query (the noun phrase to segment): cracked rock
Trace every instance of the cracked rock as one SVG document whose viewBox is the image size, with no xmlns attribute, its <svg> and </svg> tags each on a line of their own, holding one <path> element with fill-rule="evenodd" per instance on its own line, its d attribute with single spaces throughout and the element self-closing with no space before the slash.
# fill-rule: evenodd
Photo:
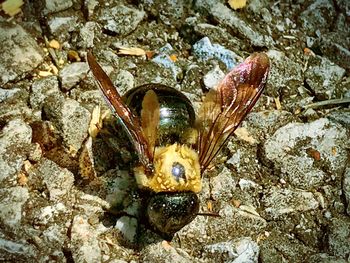
<svg viewBox="0 0 350 263">
<path fill-rule="evenodd" d="M 62 88 L 64 91 L 68 91 L 71 89 L 84 78 L 89 70 L 89 65 L 85 62 L 74 62 L 76 63 L 68 64 L 60 71 L 59 76 L 62 84 Z"/>
<path fill-rule="evenodd" d="M 42 109 L 41 108 L 46 98 L 53 94 L 54 94 L 58 95 L 60 92 L 59 88 L 59 84 L 56 76 L 52 76 L 40 79 L 39 79 L 34 82 L 31 87 L 30 104 L 32 108 Z"/>
<path fill-rule="evenodd" d="M 29 193 L 27 188 L 19 187 L 12 187 L 5 189 L 0 189 L 0 218 L 2 223 L 7 226 L 11 228 L 19 228 L 22 218 L 22 207 L 29 197 Z"/>
<path fill-rule="evenodd" d="M 266 208 L 265 209 L 266 217 L 271 220 L 272 219 L 276 219 L 290 213 L 305 212 L 305 211 L 317 209 L 319 205 L 311 192 L 287 189 L 280 189 L 276 187 L 270 188 L 270 192 L 263 197 L 263 203 Z"/>
<path fill-rule="evenodd" d="M 32 138 L 32 129 L 23 120 L 19 119 L 15 119 L 7 123 L 1 132 L 0 137 L 0 181 L 4 180 L 11 176 L 16 175 L 21 169 L 29 151 L 28 147 L 31 142 Z"/>
<path fill-rule="evenodd" d="M 68 169 L 62 168 L 52 161 L 47 159 L 42 159 L 35 167 L 33 171 L 31 171 L 31 175 L 35 177 L 41 178 L 46 186 L 49 192 L 50 200 L 60 200 L 70 193 L 70 190 L 73 186 L 74 180 L 74 176 Z"/>
<path fill-rule="evenodd" d="M 125 35 L 129 34 L 136 29 L 138 25 L 143 19 L 146 13 L 137 9 L 128 7 L 124 5 L 116 5 L 118 6 L 111 7 L 107 6 L 102 9 L 99 16 L 99 20 L 103 25 L 104 29 L 119 35 Z"/>
<path fill-rule="evenodd" d="M 59 131 L 65 145 L 70 152 L 74 154 L 81 148 L 83 142 L 88 134 L 88 130 L 90 119 L 90 112 L 80 105 L 77 101 L 70 99 L 66 99 L 62 97 L 58 97 L 50 96 L 46 101 L 44 105 L 44 111 L 47 116 L 53 123 L 57 131 Z"/>
<path fill-rule="evenodd" d="M 292 185 L 304 189 L 310 189 L 331 180 L 339 179 L 347 162 L 347 154 L 348 136 L 345 129 L 339 125 L 324 118 L 310 123 L 290 123 L 277 130 L 265 143 L 264 148 L 266 158 L 272 163 L 274 167 L 279 169 L 282 177 L 286 178 Z"/>
<path fill-rule="evenodd" d="M 43 52 L 34 39 L 19 25 L 13 24 L 9 22 L 0 21 L 0 39 L 1 47 L 0 70 L 0 86 L 21 77 L 26 73 L 32 70 L 38 66 L 43 60 Z"/>
</svg>

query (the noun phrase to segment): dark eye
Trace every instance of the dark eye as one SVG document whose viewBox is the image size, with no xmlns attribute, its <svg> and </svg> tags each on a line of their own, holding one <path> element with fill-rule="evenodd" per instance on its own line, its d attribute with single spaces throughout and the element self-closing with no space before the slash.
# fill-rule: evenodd
<svg viewBox="0 0 350 263">
<path fill-rule="evenodd" d="M 186 177 L 185 168 L 182 164 L 178 162 L 174 162 L 172 166 L 172 170 L 171 172 L 174 177 L 175 177 L 176 181 L 180 181 L 178 180 L 182 179 L 186 181 Z"/>
</svg>

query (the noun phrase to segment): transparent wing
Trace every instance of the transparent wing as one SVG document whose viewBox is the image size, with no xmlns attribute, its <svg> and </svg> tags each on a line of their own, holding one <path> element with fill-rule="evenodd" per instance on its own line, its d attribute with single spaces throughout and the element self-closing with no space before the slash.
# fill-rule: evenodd
<svg viewBox="0 0 350 263">
<path fill-rule="evenodd" d="M 262 53 L 254 53 L 241 64 L 237 66 L 229 73 L 223 79 L 216 89 L 208 92 L 199 111 L 196 123 L 199 134 L 198 139 L 198 143 L 199 159 L 201 167 L 201 173 L 205 170 L 227 140 L 248 113 L 253 107 L 264 89 L 266 83 L 269 70 L 269 60 L 266 54 Z"/>
<path fill-rule="evenodd" d="M 92 54 L 93 53 L 88 52 L 87 56 L 87 60 L 90 68 L 97 82 L 105 97 L 105 98 L 114 114 L 121 119 L 122 122 L 131 139 L 140 161 L 145 168 L 151 167 L 153 159 L 153 148 L 151 149 L 143 133 L 141 124 L 139 118 L 131 112 L 127 105 L 123 102 L 121 97 L 110 79 L 97 62 Z"/>
</svg>

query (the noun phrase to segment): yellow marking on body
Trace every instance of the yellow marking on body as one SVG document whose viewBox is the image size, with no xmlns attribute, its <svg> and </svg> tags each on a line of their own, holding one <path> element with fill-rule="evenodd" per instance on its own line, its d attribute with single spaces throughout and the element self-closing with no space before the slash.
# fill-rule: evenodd
<svg viewBox="0 0 350 263">
<path fill-rule="evenodd" d="M 142 166 L 135 167 L 134 171 L 136 180 L 140 188 L 148 188 L 156 192 L 161 192 L 168 191 L 172 192 L 177 191 L 192 191 L 195 193 L 201 192 L 201 180 L 199 160 L 196 152 L 188 146 L 175 143 L 175 144 L 163 147 L 156 147 L 154 157 L 154 175 L 147 177 Z M 178 182 L 172 173 L 173 163 L 179 163 L 184 167 L 186 179 L 179 177 Z"/>
</svg>

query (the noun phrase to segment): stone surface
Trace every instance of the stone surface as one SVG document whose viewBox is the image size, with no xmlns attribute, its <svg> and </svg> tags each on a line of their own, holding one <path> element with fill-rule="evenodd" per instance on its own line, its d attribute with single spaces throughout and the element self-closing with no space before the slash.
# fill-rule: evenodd
<svg viewBox="0 0 350 263">
<path fill-rule="evenodd" d="M 215 17 L 218 21 L 232 29 L 239 32 L 243 36 L 249 40 L 253 46 L 269 46 L 273 44 L 273 40 L 270 36 L 260 33 L 258 29 L 254 27 L 254 25 L 247 22 L 240 18 L 240 16 L 232 10 L 223 4 L 214 0 L 199 0 L 195 2 L 196 9 L 203 10 L 208 13 Z"/>
<path fill-rule="evenodd" d="M 258 244 L 250 239 L 252 238 L 246 238 L 244 237 L 240 239 L 232 241 L 217 243 L 210 245 L 204 246 L 204 253 L 206 258 L 210 258 L 215 259 L 215 261 L 225 262 L 240 263 L 258 263 L 259 248 Z"/>
<path fill-rule="evenodd" d="M 135 8 L 131 8 L 127 6 L 121 4 L 111 7 L 106 7 L 102 8 L 99 17 L 99 21 L 103 24 L 103 28 L 115 34 L 122 35 L 126 35 L 130 33 L 135 30 L 138 25 L 143 19 L 146 13 Z"/>
<path fill-rule="evenodd" d="M 229 50 L 218 44 L 212 44 L 209 38 L 205 37 L 197 42 L 193 45 L 193 53 L 198 57 L 201 59 L 205 60 L 216 59 L 220 61 L 225 64 L 228 70 L 232 69 L 236 64 L 237 66 L 239 59 L 240 61 L 240 57 L 238 56 L 233 52 Z"/>
<path fill-rule="evenodd" d="M 297 123 L 290 123 L 276 131 L 274 135 L 265 142 L 264 147 L 266 158 L 273 163 L 274 167 L 280 169 L 280 176 L 296 187 L 306 189 L 311 189 L 322 184 L 327 181 L 334 180 L 340 177 L 344 169 L 347 162 L 346 150 L 348 142 L 346 130 L 340 126 L 333 123 L 327 119 L 323 118 L 307 124 Z M 327 165 L 317 165 L 320 163 L 327 163 Z"/>
<path fill-rule="evenodd" d="M 349 217 L 343 217 L 341 218 L 333 218 L 329 227 L 328 243 L 329 249 L 331 254 L 338 257 L 347 258 L 350 254 L 349 240 L 350 238 L 350 222 Z"/>
<path fill-rule="evenodd" d="M 57 78 L 58 77 L 52 76 L 44 78 L 34 81 L 31 87 L 30 104 L 32 108 L 41 109 L 46 98 L 54 94 L 58 95 L 59 93 L 59 84 Z"/>
<path fill-rule="evenodd" d="M 83 62 L 74 62 L 76 63 L 68 64 L 59 72 L 59 76 L 61 81 L 62 88 L 65 92 L 71 89 L 81 80 L 86 76 L 89 69 L 89 67 L 87 63 Z"/>
<path fill-rule="evenodd" d="M 332 62 L 326 58 L 317 56 L 309 60 L 309 66 L 305 73 L 306 78 L 306 82 L 320 100 L 330 99 L 338 97 L 336 94 L 337 86 L 340 82 L 345 74 L 345 70 Z"/>
<path fill-rule="evenodd" d="M 73 2 L 70 0 L 43 0 L 44 7 L 43 14 L 46 15 L 57 12 L 62 11 L 69 8 L 73 6 Z"/>
<path fill-rule="evenodd" d="M 63 139 L 64 145 L 69 149 L 71 153 L 75 154 L 81 147 L 84 140 L 87 136 L 87 131 L 89 126 L 90 118 L 90 113 L 76 101 L 71 99 L 65 99 L 62 97 L 55 97 L 51 96 L 45 101 L 44 108 L 45 114 L 47 115 L 48 119 L 52 121 L 57 131 L 59 131 Z"/>
<path fill-rule="evenodd" d="M 1 222 L 6 226 L 12 228 L 19 228 L 23 216 L 22 211 L 23 213 L 22 207 L 29 197 L 29 193 L 27 188 L 20 187 L 20 186 L 4 189 L 0 189 L 0 214 Z"/>
<path fill-rule="evenodd" d="M 22 77 L 27 73 L 37 67 L 43 60 L 43 52 L 34 39 L 19 25 L 14 24 L 0 20 L 0 40 L 1 46 L 0 73 L 0 86 L 1 86 L 9 82 Z"/>
<path fill-rule="evenodd" d="M 0 181 L 7 179 L 12 176 L 16 175 L 21 169 L 28 153 L 27 147 L 31 143 L 32 135 L 32 131 L 29 125 L 20 119 L 16 119 L 7 123 L 5 127 L 2 130 L 0 134 Z"/>
<path fill-rule="evenodd" d="M 319 205 L 315 198 L 311 192 L 291 190 L 289 189 L 280 189 L 273 187 L 264 196 L 262 201 L 265 208 L 266 218 L 270 220 L 280 218 L 288 214 L 293 213 L 305 212 L 305 211 L 317 209 Z"/>
<path fill-rule="evenodd" d="M 347 213 L 350 217 L 350 167 L 347 167 L 344 173 L 343 184 L 343 193 L 345 197 L 347 205 Z"/>
<path fill-rule="evenodd" d="M 70 193 L 70 190 L 73 186 L 74 178 L 73 174 L 66 169 L 63 169 L 55 163 L 51 161 L 46 159 L 42 159 L 42 161 L 37 164 L 31 173 L 31 176 L 41 178 L 43 181 L 49 193 L 49 198 L 53 201 L 62 200 L 66 195 Z"/>
</svg>

